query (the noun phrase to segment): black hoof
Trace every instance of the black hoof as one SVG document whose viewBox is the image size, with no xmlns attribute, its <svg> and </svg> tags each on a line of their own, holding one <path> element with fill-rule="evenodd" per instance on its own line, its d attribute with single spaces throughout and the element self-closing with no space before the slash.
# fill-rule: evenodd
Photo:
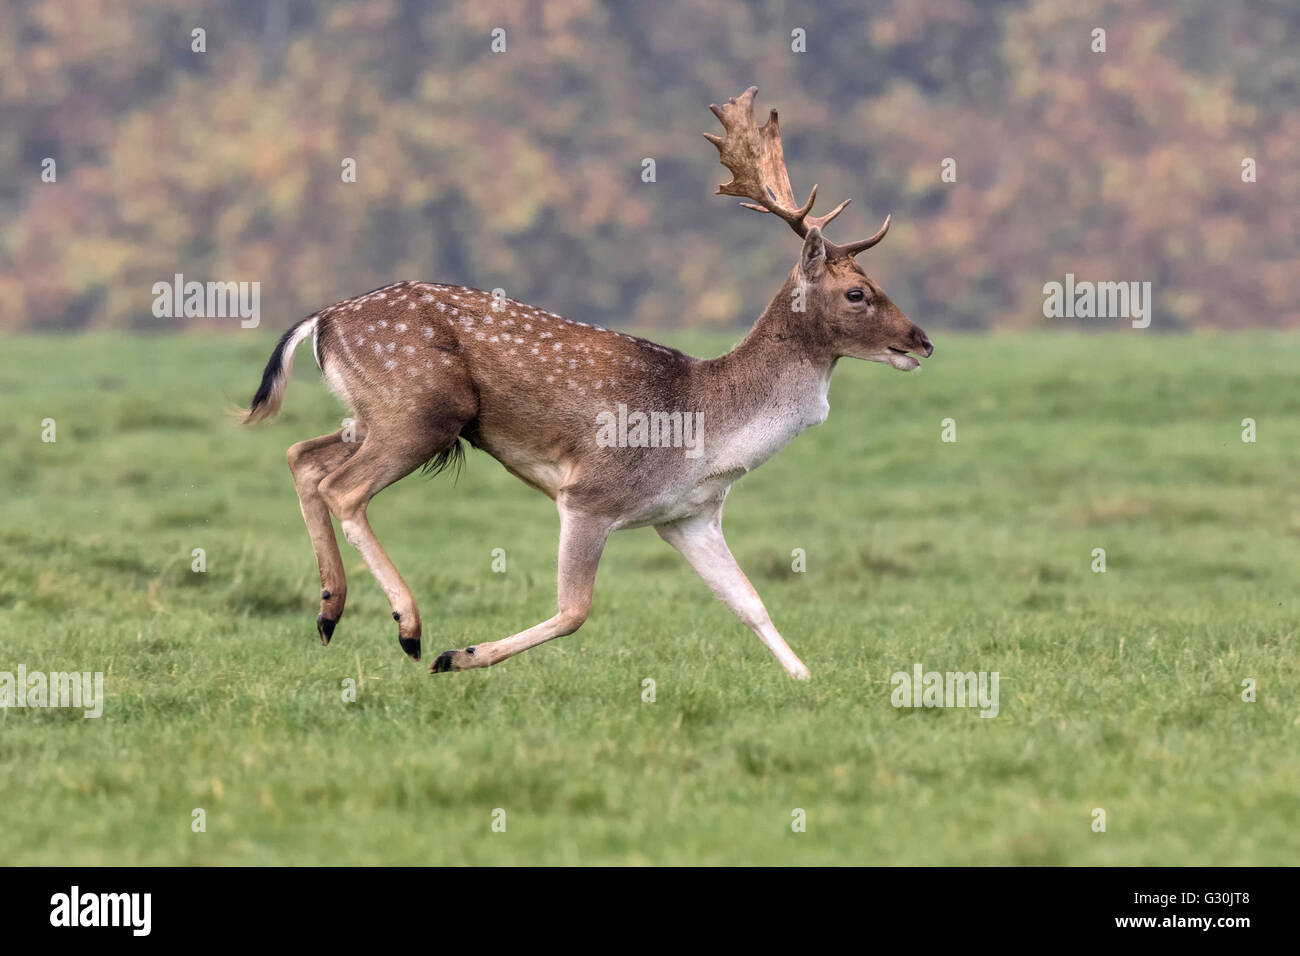
<svg viewBox="0 0 1300 956">
<path fill-rule="evenodd" d="M 452 662 L 456 651 L 452 650 L 443 651 L 436 659 L 430 671 L 434 673 L 452 672 Z"/>
<path fill-rule="evenodd" d="M 403 651 L 415 661 L 419 661 L 421 657 L 421 643 L 420 638 L 398 638 Z"/>
<path fill-rule="evenodd" d="M 323 645 L 329 645 L 337 621 L 327 618 L 322 614 L 317 616 L 317 628 Z"/>
</svg>

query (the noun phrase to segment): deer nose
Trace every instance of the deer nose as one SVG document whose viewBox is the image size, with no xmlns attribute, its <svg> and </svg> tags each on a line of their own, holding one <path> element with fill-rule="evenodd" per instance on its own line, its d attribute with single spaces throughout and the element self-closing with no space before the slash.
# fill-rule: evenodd
<svg viewBox="0 0 1300 956">
<path fill-rule="evenodd" d="M 930 357 L 934 351 L 934 347 L 927 335 L 918 329 L 918 333 L 920 340 L 920 345 L 918 350 L 923 350 L 925 357 Z"/>
</svg>

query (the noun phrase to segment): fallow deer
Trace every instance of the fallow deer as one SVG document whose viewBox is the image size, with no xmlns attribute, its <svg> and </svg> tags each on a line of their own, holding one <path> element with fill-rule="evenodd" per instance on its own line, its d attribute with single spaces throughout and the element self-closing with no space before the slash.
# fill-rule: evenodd
<svg viewBox="0 0 1300 956">
<path fill-rule="evenodd" d="M 755 126 L 752 89 L 713 110 L 725 135 L 707 134 L 733 178 L 716 192 L 749 200 L 741 205 L 783 219 L 803 241 L 799 261 L 743 341 L 722 357 L 701 360 L 637 337 L 570 320 L 519 302 L 461 286 L 404 281 L 322 309 L 285 332 L 271 356 L 244 422 L 268 418 L 278 411 L 297 345 L 312 336 L 314 356 L 329 387 L 353 412 L 355 434 L 335 433 L 294 444 L 286 455 L 318 562 L 322 588 L 317 627 L 326 645 L 343 613 L 347 587 L 331 514 L 387 594 L 403 651 L 419 661 L 422 623 L 413 596 L 369 526 L 366 506 L 379 491 L 424 465 L 440 468 L 463 457 L 462 439 L 493 456 L 515 476 L 555 500 L 559 514 L 558 614 L 508 638 L 441 653 L 430 667 L 435 672 L 486 667 L 579 628 L 589 615 L 598 562 L 611 531 L 652 525 L 796 678 L 810 673 L 782 638 L 724 540 L 720 517 L 730 486 L 808 428 L 826 420 L 829 379 L 840 357 L 860 358 L 911 371 L 934 350 L 925 333 L 906 318 L 854 260 L 885 237 L 890 219 L 870 238 L 841 245 L 824 238 L 823 228 L 845 208 L 848 199 L 823 216 L 810 215 L 818 187 L 797 207 L 786 168 L 775 109 L 764 126 Z M 641 413 L 626 441 L 597 440 L 616 415 L 621 429 Z M 691 449 L 676 431 L 668 440 L 668 421 L 701 424 Z M 645 436 L 647 414 L 661 434 Z"/>
</svg>

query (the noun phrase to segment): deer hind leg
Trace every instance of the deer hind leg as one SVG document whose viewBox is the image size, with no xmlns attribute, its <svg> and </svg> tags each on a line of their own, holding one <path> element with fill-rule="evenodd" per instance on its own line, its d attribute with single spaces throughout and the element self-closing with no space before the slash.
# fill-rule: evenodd
<svg viewBox="0 0 1300 956">
<path fill-rule="evenodd" d="M 721 529 L 721 505 L 716 510 L 655 527 L 661 537 L 683 554 L 712 590 L 759 638 L 793 678 L 808 679 L 810 672 L 777 632 L 759 596 L 735 560 L 727 545 Z"/>
<path fill-rule="evenodd" d="M 358 550 L 388 598 L 394 620 L 398 621 L 398 638 L 403 651 L 418 662 L 421 655 L 421 623 L 418 609 L 409 588 L 373 532 L 366 515 L 368 503 L 379 492 L 408 474 L 456 441 L 463 422 L 444 419 L 435 426 L 426 421 L 403 422 L 400 428 L 372 426 L 357 452 L 320 483 L 319 491 L 330 511 L 339 521 L 346 540 Z"/>
<path fill-rule="evenodd" d="M 316 554 L 321 584 L 321 604 L 317 619 L 317 628 L 322 644 L 329 644 L 335 627 L 341 618 L 346 600 L 346 577 L 328 508 L 319 491 L 319 484 L 328 474 L 342 466 L 360 447 L 358 441 L 344 441 L 342 429 L 328 435 L 296 443 L 289 448 L 286 455 L 300 503 L 301 511 Z"/>
<path fill-rule="evenodd" d="M 488 667 L 547 641 L 576 632 L 585 621 L 590 611 L 597 569 L 612 523 L 606 519 L 568 513 L 561 504 L 561 526 L 558 567 L 557 593 L 558 613 L 545 621 L 505 639 L 440 653 L 430 668 L 433 673 Z"/>
</svg>

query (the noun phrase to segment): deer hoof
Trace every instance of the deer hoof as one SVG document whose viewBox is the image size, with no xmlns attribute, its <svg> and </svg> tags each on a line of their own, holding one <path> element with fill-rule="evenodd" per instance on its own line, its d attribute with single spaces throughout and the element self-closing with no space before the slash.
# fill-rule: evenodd
<svg viewBox="0 0 1300 956">
<path fill-rule="evenodd" d="M 324 646 L 329 644 L 337 622 L 320 614 L 316 620 L 317 626 L 321 641 Z"/>
<path fill-rule="evenodd" d="M 470 669 L 476 666 L 473 656 L 475 649 L 471 647 L 463 650 L 447 650 L 438 655 L 430 669 L 430 673 L 440 673 Z"/>
</svg>

